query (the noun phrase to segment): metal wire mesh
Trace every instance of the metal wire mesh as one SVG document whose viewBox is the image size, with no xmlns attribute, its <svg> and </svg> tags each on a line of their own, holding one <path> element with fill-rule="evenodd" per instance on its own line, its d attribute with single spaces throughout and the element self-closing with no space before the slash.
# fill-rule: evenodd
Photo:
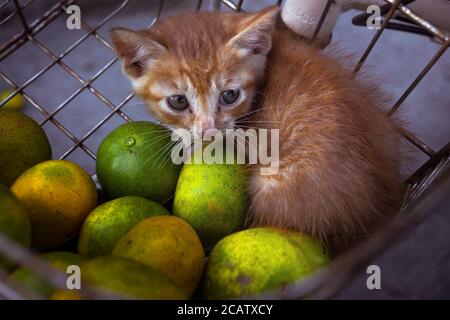
<svg viewBox="0 0 450 320">
<path fill-rule="evenodd" d="M 95 39 L 99 45 L 114 53 L 111 44 L 97 31 L 121 12 L 130 4 L 130 0 L 124 0 L 108 14 L 97 24 L 93 27 L 83 20 L 81 25 L 86 33 L 61 53 L 57 54 L 36 36 L 61 15 L 67 15 L 66 8 L 78 1 L 66 0 L 57 1 L 41 15 L 32 21 L 28 21 L 24 10 L 35 1 L 4 0 L 0 5 L 0 9 L 13 5 L 15 10 L 3 17 L 0 23 L 0 28 L 14 17 L 19 18 L 23 28 L 0 46 L 0 62 L 10 56 L 27 43 L 31 43 L 39 49 L 50 58 L 50 62 L 24 82 L 18 83 L 0 69 L 0 76 L 13 90 L 11 94 L 0 102 L 0 108 L 17 94 L 21 94 L 25 99 L 44 118 L 38 123 L 42 126 L 51 123 L 64 135 L 71 141 L 71 145 L 65 150 L 59 158 L 66 159 L 77 150 L 81 150 L 95 162 L 96 157 L 95 152 L 85 143 L 89 138 L 116 115 L 126 122 L 133 121 L 132 117 L 123 111 L 124 107 L 132 100 L 134 94 L 130 93 L 118 103 L 113 103 L 110 99 L 94 87 L 93 82 L 102 77 L 115 64 L 119 62 L 117 56 L 105 64 L 93 75 L 86 79 L 81 76 L 79 71 L 68 65 L 63 59 L 89 39 Z M 389 111 L 389 115 L 395 114 L 424 77 L 442 56 L 450 45 L 450 37 L 446 34 L 401 4 L 401 0 L 384 0 L 392 5 L 380 28 L 373 37 L 354 69 L 355 75 L 359 72 L 377 43 L 395 12 L 401 12 L 417 24 L 426 30 L 442 43 L 439 49 L 396 102 Z M 398 131 L 413 145 L 426 155 L 430 159 L 406 180 L 409 190 L 405 200 L 405 208 L 424 191 L 433 180 L 449 162 L 450 144 L 438 151 L 434 150 L 418 137 L 399 126 Z M 77 89 L 50 112 L 27 91 L 30 86 L 49 71 L 55 65 L 59 66 L 81 86 Z M 108 112 L 87 131 L 81 135 L 76 134 L 56 118 L 70 103 L 85 91 L 92 93 L 102 104 L 108 108 Z M 4 244 L 3 240 L 0 236 L 0 252 L 15 261 L 30 266 L 38 266 L 42 274 L 48 278 L 54 279 L 53 284 L 60 287 L 64 285 L 56 270 L 50 271 L 47 265 L 23 249 Z M 0 296 L 15 298 L 21 297 L 14 288 L 8 287 L 1 280 L 6 275 L 0 272 Z M 312 42 L 317 38 L 333 1 L 328 0 L 313 36 Z M 244 1 L 221 0 L 222 5 L 232 10 L 241 11 Z M 156 23 L 161 16 L 165 4 L 165 0 L 159 0 L 154 3 L 157 7 L 155 16 L 149 25 Z M 295 291 L 295 298 L 302 294 L 306 294 L 308 290 L 323 283 L 323 281 L 315 281 L 312 286 L 307 282 L 302 285 L 305 290 Z M 202 9 L 203 1 L 199 0 L 195 4 L 195 10 Z M 273 3 L 280 5 L 282 1 L 278 0 Z"/>
</svg>

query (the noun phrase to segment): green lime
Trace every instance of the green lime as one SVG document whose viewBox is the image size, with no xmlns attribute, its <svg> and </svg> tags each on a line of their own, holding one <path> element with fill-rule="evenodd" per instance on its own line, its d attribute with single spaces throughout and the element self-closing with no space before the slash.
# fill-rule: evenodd
<svg viewBox="0 0 450 320">
<path fill-rule="evenodd" d="M 38 163 L 51 159 L 51 148 L 47 137 L 43 129 L 31 118 L 17 111 L 0 109 L 0 184 L 10 187 L 12 184 L 24 171 Z"/>
<path fill-rule="evenodd" d="M 277 289 L 306 277 L 328 264 L 330 260 L 325 250 L 316 240 L 309 236 L 288 231 L 266 228 L 254 228 L 238 232 L 226 237 L 217 243 L 208 258 L 204 281 L 204 297 L 208 299 L 226 299 L 250 296 L 259 294 L 269 290 Z"/>
<path fill-rule="evenodd" d="M 173 163 L 171 157 L 171 148 L 172 144 L 170 131 L 162 126 L 148 122 L 133 122 L 122 125 L 109 134 L 100 145 L 97 154 L 97 174 L 106 195 L 109 199 L 130 195 L 141 196 L 160 203 L 166 202 L 174 193 L 181 166 Z"/>
<path fill-rule="evenodd" d="M 16 94 L 1 108 L 15 110 L 21 110 L 25 103 L 24 99 L 21 94 Z M 5 90 L 0 92 L 0 102 L 10 96 L 13 92 L 14 91 L 9 90 Z"/>
<path fill-rule="evenodd" d="M 148 217 L 160 215 L 168 215 L 169 213 L 166 209 L 159 204 L 145 198 L 134 196 L 126 196 L 104 203 L 92 211 L 85 220 L 82 228 L 78 244 L 78 252 L 85 257 L 93 257 L 101 255 L 107 255 L 111 253 L 117 241 L 135 225 L 142 220 Z"/>
<path fill-rule="evenodd" d="M 113 251 L 113 256 L 117 256 L 131 259 L 148 265 L 174 282 L 188 294 L 192 294 L 200 281 L 203 272 L 205 256 L 200 240 L 198 236 L 190 225 L 181 219 L 173 216 L 158 216 L 145 219 L 140 222 L 118 241 Z"/>
<path fill-rule="evenodd" d="M 181 172 L 178 182 L 175 195 L 173 209 L 173 214 L 188 222 L 196 231 L 199 235 L 205 248 L 209 249 L 213 247 L 215 243 L 224 237 L 239 230 L 243 227 L 245 221 L 247 206 L 247 176 L 243 165 L 235 164 L 185 164 Z"/>
<path fill-rule="evenodd" d="M 59 246 L 76 235 L 79 231 L 85 218 L 97 205 L 97 189 L 90 175 L 78 165 L 70 161 L 64 160 L 50 160 L 38 164 L 27 170 L 14 182 L 10 188 L 26 208 L 31 220 L 32 230 L 32 246 L 42 248 L 47 248 Z"/>
<path fill-rule="evenodd" d="M 81 265 L 82 282 L 95 288 L 118 295 L 122 295 L 126 298 L 155 299 L 159 300 L 166 299 L 176 300 L 187 299 L 187 295 L 172 282 L 163 275 L 150 267 L 139 262 L 123 258 L 106 256 L 96 258 L 88 261 Z"/>
<path fill-rule="evenodd" d="M 0 233 L 25 246 L 29 246 L 31 239 L 31 230 L 29 217 L 24 207 L 9 189 L 1 185 L 0 186 Z M 11 268 L 14 264 L 1 257 L 0 258 L 0 267 Z"/>
<path fill-rule="evenodd" d="M 17 269 L 11 274 L 9 279 L 17 282 L 33 290 L 44 298 L 49 299 L 52 295 L 55 289 L 47 280 L 26 267 L 22 266 Z M 52 266 L 65 274 L 67 271 L 67 267 L 73 265 L 80 266 L 85 259 L 74 253 L 62 251 L 57 251 L 41 255 L 41 257 Z"/>
</svg>

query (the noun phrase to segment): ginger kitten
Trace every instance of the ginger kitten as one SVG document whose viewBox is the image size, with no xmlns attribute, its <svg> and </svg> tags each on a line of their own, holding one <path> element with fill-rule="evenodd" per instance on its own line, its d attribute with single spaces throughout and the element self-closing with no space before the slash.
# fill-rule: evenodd
<svg viewBox="0 0 450 320">
<path fill-rule="evenodd" d="M 257 13 L 226 13 L 208 12 L 188 13 L 160 21 L 150 29 L 138 31 L 117 28 L 112 31 L 112 39 L 117 53 L 123 63 L 123 70 L 130 79 L 136 92 L 148 103 L 151 113 L 170 128 L 186 128 L 197 134 L 211 128 L 278 128 L 280 135 L 279 172 L 274 175 L 260 175 L 259 165 L 251 166 L 249 226 L 264 225 L 293 229 L 318 236 L 332 245 L 342 247 L 372 231 L 388 216 L 399 210 L 403 190 L 399 168 L 399 137 L 392 122 L 379 108 L 380 96 L 375 88 L 352 78 L 352 74 L 336 60 L 301 41 L 278 20 L 278 9 L 272 7 Z M 201 128 L 194 127 L 194 122 L 201 123 Z"/>
</svg>

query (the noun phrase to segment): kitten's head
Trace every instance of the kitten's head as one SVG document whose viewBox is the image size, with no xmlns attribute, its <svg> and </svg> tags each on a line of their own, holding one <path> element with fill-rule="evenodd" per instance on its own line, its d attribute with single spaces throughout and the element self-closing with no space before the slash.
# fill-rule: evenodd
<svg viewBox="0 0 450 320">
<path fill-rule="evenodd" d="M 134 89 L 148 104 L 153 115 L 170 127 L 190 129 L 193 134 L 200 134 L 208 129 L 214 128 L 221 129 L 234 127 L 234 121 L 248 113 L 257 87 L 265 69 L 266 57 L 271 48 L 271 38 L 278 12 L 278 8 L 270 8 L 254 14 L 234 13 L 192 13 L 173 17 L 157 23 L 152 28 L 141 31 L 135 31 L 119 28 L 112 30 L 112 40 L 117 53 L 122 62 L 125 74 L 131 79 Z"/>
</svg>

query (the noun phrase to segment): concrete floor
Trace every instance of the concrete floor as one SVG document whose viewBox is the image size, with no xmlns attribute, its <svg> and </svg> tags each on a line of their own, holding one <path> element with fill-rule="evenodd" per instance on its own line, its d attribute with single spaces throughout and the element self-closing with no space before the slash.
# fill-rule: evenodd
<svg viewBox="0 0 450 320">
<path fill-rule="evenodd" d="M 436 150 L 444 146 L 450 139 L 450 55 L 446 53 L 401 107 L 401 115 L 407 124 L 407 128 L 430 146 Z M 394 102 L 409 85 L 438 49 L 439 45 L 424 37 L 393 31 L 385 31 L 363 69 L 381 83 Z M 53 111 L 82 85 L 56 64 L 26 88 L 25 92 L 48 112 Z M 110 109 L 88 90 L 85 90 L 54 117 L 78 138 L 82 137 L 99 121 L 109 113 Z M 28 42 L 0 63 L 0 70 L 19 86 L 50 63 L 51 59 L 33 43 Z M 91 77 L 114 57 L 113 53 L 93 37 L 89 38 L 61 60 L 86 80 Z M 357 60 L 375 32 L 366 28 L 354 27 L 350 20 L 357 12 L 348 12 L 340 17 L 333 35 L 333 45 L 355 55 Z M 147 27 L 155 15 L 157 1 L 134 1 L 99 30 L 99 34 L 109 41 L 108 30 L 115 25 L 133 28 Z M 65 25 L 65 16 L 61 15 L 35 37 L 57 55 L 61 53 L 87 32 L 80 30 L 68 30 Z M 92 86 L 116 106 L 131 92 L 129 81 L 120 73 L 120 64 L 116 63 L 94 82 Z M 77 1 L 82 10 L 82 18 L 91 26 L 95 26 L 119 5 L 122 1 L 97 0 L 93 1 Z M 72 141 L 48 121 L 44 126 L 53 146 L 54 158 L 58 158 L 72 145 Z M 94 152 L 102 140 L 111 130 L 125 121 L 115 114 L 107 123 L 86 140 L 85 144 Z M 57 1 L 51 0 L 33 1 L 24 11 L 28 21 L 32 21 Z M 138 99 L 134 99 L 122 109 L 135 120 L 151 119 Z M 193 8 L 196 1 L 167 0 L 163 12 L 163 16 Z M 4 43 L 20 30 L 20 22 L 16 16 L 0 28 L 0 44 Z M 91 173 L 95 172 L 95 162 L 82 150 L 78 148 L 67 159 L 77 161 Z M 415 150 L 409 162 L 404 165 L 406 174 L 412 172 L 428 158 Z M 254 11 L 276 1 L 245 1 L 244 9 Z M 393 284 L 398 297 L 407 298 L 410 291 L 404 283 Z M 24 111 L 39 121 L 45 118 L 28 103 Z M 449 291 L 435 291 L 431 289 L 422 297 L 443 297 L 442 292 L 449 298 Z M 8 14 L 12 3 L 0 9 L 0 20 Z M 442 221 L 429 230 L 430 235 L 440 230 L 437 226 L 442 225 Z M 360 292 L 350 290 L 346 297 L 360 296 Z M 424 248 L 420 259 L 425 262 L 428 249 Z M 0 80 L 0 89 L 9 88 L 8 84 Z M 404 251 L 413 254 L 414 248 L 410 246 Z M 448 240 L 448 227 L 442 235 Z M 448 248 L 444 261 L 448 267 Z M 204 8 L 208 7 L 210 1 L 205 1 Z M 444 225 L 449 226 L 449 217 Z M 407 256 L 404 261 L 412 261 Z M 425 263 L 422 268 L 429 268 Z M 435 272 L 436 277 L 442 273 Z"/>
</svg>

